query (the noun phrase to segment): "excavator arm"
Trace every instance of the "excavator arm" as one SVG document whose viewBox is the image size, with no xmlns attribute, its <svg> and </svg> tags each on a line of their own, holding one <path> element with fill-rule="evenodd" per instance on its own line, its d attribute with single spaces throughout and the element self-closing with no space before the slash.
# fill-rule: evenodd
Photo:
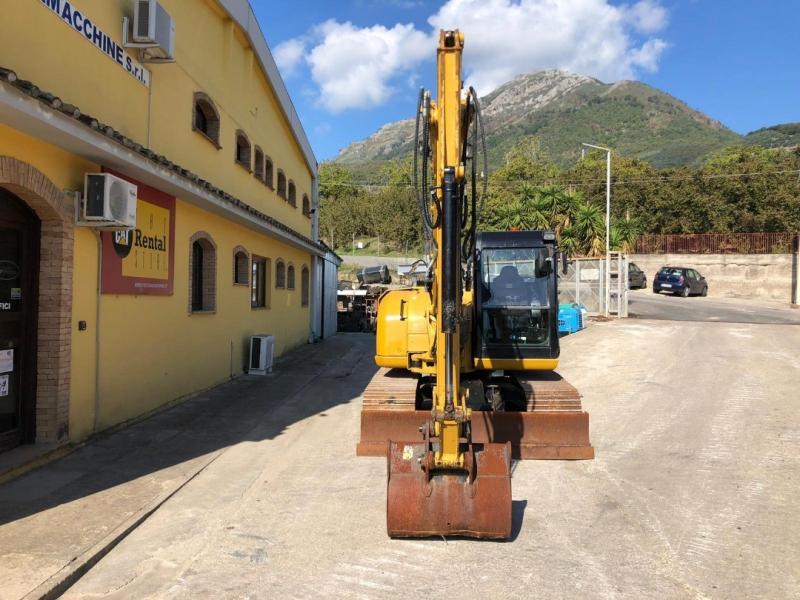
<svg viewBox="0 0 800 600">
<path fill-rule="evenodd" d="M 461 535 L 480 538 L 504 539 L 511 535 L 510 444 L 473 444 L 471 437 L 471 410 L 468 405 L 469 386 L 462 385 L 462 370 L 472 359 L 464 353 L 471 331 L 464 331 L 465 323 L 472 322 L 464 317 L 464 269 L 462 265 L 462 232 L 464 225 L 467 134 L 474 111 L 462 86 L 461 67 L 464 38 L 460 31 L 441 31 L 437 58 L 437 101 L 423 104 L 429 144 L 421 150 L 430 157 L 434 177 L 432 191 L 423 208 L 431 216 L 429 224 L 435 255 L 430 292 L 430 324 L 434 332 L 432 348 L 416 357 L 434 376 L 431 420 L 422 427 L 423 442 L 389 442 L 388 468 L 387 526 L 390 535 L 397 537 L 422 537 L 434 535 Z"/>
</svg>

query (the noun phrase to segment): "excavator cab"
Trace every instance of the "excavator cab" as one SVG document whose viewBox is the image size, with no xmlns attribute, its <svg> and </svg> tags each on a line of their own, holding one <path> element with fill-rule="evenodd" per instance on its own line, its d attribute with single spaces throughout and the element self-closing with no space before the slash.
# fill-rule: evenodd
<svg viewBox="0 0 800 600">
<path fill-rule="evenodd" d="M 478 319 L 473 341 L 477 361 L 491 367 L 494 362 L 501 364 L 505 361 L 526 361 L 532 370 L 539 361 L 549 361 L 559 358 L 559 347 L 557 325 L 557 278 L 555 236 L 553 232 L 539 231 L 518 231 L 514 232 L 490 232 L 478 233 L 474 280 L 476 284 L 476 312 Z"/>
</svg>

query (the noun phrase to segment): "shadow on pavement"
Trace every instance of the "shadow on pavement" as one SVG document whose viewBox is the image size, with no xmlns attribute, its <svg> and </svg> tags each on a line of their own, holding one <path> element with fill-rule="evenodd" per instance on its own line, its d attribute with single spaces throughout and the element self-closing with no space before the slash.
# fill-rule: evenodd
<svg viewBox="0 0 800 600">
<path fill-rule="evenodd" d="M 97 438 L 65 458 L 51 463 L 0 486 L 0 526 L 141 478 L 145 479 L 163 470 L 172 468 L 241 442 L 256 442 L 277 437 L 292 424 L 359 397 L 377 369 L 372 359 L 374 352 L 374 335 L 339 335 L 319 344 L 304 346 L 288 354 L 279 361 L 272 375 L 265 377 L 246 376 L 224 384 L 124 429 Z M 330 393 L 313 395 L 302 393 L 312 382 Z M 143 484 L 153 486 L 158 496 L 160 481 Z M 181 478 L 180 469 L 176 469 L 171 478 Z"/>
<path fill-rule="evenodd" d="M 510 541 L 515 541 L 520 533 L 522 529 L 525 511 L 527 506 L 527 500 L 512 500 L 512 528 Z"/>
</svg>

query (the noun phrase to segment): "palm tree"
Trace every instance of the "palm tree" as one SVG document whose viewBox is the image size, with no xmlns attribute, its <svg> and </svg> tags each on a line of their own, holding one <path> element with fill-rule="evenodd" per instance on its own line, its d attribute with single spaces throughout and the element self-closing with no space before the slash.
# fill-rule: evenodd
<svg viewBox="0 0 800 600">
<path fill-rule="evenodd" d="M 541 194 L 536 194 L 533 199 L 529 200 L 525 203 L 528 214 L 527 222 L 530 229 L 540 230 L 544 230 L 552 228 L 552 211 L 550 198 L 546 197 Z"/>
<path fill-rule="evenodd" d="M 576 211 L 574 227 L 580 250 L 584 253 L 591 256 L 598 256 L 602 254 L 604 250 L 605 237 L 603 212 L 596 205 L 585 203 Z"/>
<path fill-rule="evenodd" d="M 569 256 L 575 256 L 579 254 L 579 243 L 575 229 L 572 227 L 565 227 L 561 229 L 559 237 L 559 247 Z"/>
<path fill-rule="evenodd" d="M 523 200 L 517 198 L 499 206 L 496 222 L 498 229 L 503 230 L 522 230 L 527 229 L 526 211 Z"/>
<path fill-rule="evenodd" d="M 614 247 L 626 253 L 633 253 L 639 233 L 639 226 L 637 222 L 628 218 L 615 225 L 619 235 L 618 244 Z"/>
<path fill-rule="evenodd" d="M 555 217 L 556 229 L 558 232 L 562 229 L 571 227 L 574 222 L 575 217 L 580 207 L 585 203 L 581 193 L 573 190 L 563 190 L 559 198 L 558 205 Z"/>
</svg>

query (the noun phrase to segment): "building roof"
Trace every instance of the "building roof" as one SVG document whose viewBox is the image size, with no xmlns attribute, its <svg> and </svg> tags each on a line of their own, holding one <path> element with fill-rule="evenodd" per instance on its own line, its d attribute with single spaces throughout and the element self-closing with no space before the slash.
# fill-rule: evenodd
<svg viewBox="0 0 800 600">
<path fill-rule="evenodd" d="M 299 117 L 267 43 L 254 12 L 248 0 L 217 0 L 222 7 L 243 30 L 255 53 L 263 70 L 275 93 L 282 111 L 290 126 L 301 149 L 313 179 L 317 179 L 317 161 Z"/>
<path fill-rule="evenodd" d="M 338 261 L 338 264 L 342 264 L 343 260 L 335 251 L 322 240 L 319 240 L 319 244 L 322 249 L 327 253 L 331 255 Z"/>
<path fill-rule="evenodd" d="M 4 83 L 15 89 L 20 93 L 38 101 L 39 105 L 49 112 L 63 115 L 72 121 L 146 160 L 155 169 L 164 169 L 179 178 L 201 189 L 231 211 L 247 213 L 250 219 L 261 222 L 268 229 L 281 231 L 282 236 L 299 245 L 312 249 L 316 253 L 321 254 L 330 250 L 271 216 L 256 209 L 247 203 L 217 187 L 189 170 L 154 152 L 122 134 L 111 126 L 81 111 L 78 107 L 63 100 L 51 92 L 42 90 L 33 83 L 19 78 L 15 71 L 0 66 L 0 93 Z"/>
</svg>

